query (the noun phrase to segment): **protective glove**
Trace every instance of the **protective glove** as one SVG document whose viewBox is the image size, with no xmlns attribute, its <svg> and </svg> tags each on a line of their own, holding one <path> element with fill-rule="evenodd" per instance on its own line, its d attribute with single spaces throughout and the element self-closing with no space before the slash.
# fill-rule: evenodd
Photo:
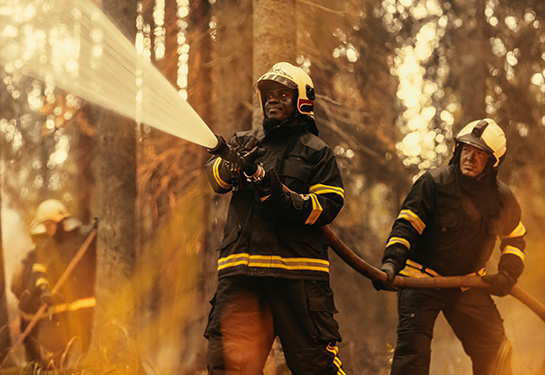
<svg viewBox="0 0 545 375">
<path fill-rule="evenodd" d="M 49 288 L 45 288 L 41 291 L 40 296 L 40 303 L 42 304 L 53 305 L 58 304 L 62 302 L 62 300 L 61 296 L 57 293 L 52 293 L 51 289 Z"/>
<path fill-rule="evenodd" d="M 501 271 L 495 274 L 482 276 L 482 280 L 490 284 L 489 291 L 491 294 L 496 295 L 501 297 L 505 296 L 510 293 L 512 287 L 516 284 L 517 280 L 513 277 L 506 271 Z"/>
<path fill-rule="evenodd" d="M 255 174 L 257 169 L 256 159 L 264 154 L 264 149 L 259 146 L 259 142 L 257 138 L 253 136 L 246 137 L 234 137 L 228 142 L 231 149 L 237 156 L 230 155 L 229 160 L 232 164 L 233 169 L 241 169 L 246 175 L 251 176 Z"/>
<path fill-rule="evenodd" d="M 274 169 L 271 169 L 266 172 L 264 177 L 259 181 L 253 182 L 253 186 L 262 202 L 271 196 L 278 195 L 284 193 L 284 186 L 279 179 L 278 175 Z"/>
<path fill-rule="evenodd" d="M 386 261 L 378 268 L 382 271 L 386 273 L 387 277 L 386 283 L 378 280 L 373 280 L 372 283 L 374 287 L 377 291 L 386 290 L 393 291 L 398 289 L 392 284 L 394 280 L 397 273 L 397 269 L 396 265 L 392 262 Z"/>
</svg>

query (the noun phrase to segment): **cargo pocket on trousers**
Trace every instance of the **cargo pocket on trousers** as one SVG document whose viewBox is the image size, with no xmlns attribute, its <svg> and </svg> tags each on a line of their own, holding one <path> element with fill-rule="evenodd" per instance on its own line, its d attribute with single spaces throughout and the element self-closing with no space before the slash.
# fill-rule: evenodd
<svg viewBox="0 0 545 375">
<path fill-rule="evenodd" d="M 334 318 L 334 314 L 338 312 L 336 309 L 334 304 L 333 293 L 330 288 L 328 282 L 324 281 L 317 281 L 311 280 L 306 283 L 307 294 L 308 298 L 309 313 L 312 320 L 317 331 L 317 341 L 322 342 L 340 342 L 341 338 L 337 321 Z"/>
</svg>

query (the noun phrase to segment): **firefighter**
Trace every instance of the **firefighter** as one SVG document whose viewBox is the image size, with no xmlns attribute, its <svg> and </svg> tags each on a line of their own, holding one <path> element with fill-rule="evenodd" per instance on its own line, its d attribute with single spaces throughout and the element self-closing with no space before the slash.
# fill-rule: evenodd
<svg viewBox="0 0 545 375">
<path fill-rule="evenodd" d="M 403 204 L 389 236 L 383 258 L 381 269 L 387 273 L 389 283 L 398 274 L 409 277 L 459 276 L 473 274 L 480 275 L 490 285 L 489 289 L 480 288 L 462 289 L 421 289 L 399 288 L 398 293 L 398 315 L 397 343 L 391 371 L 392 375 L 420 375 L 429 373 L 430 348 L 435 320 L 441 310 L 472 361 L 473 373 L 477 375 L 500 374 L 511 374 L 511 345 L 505 334 L 502 319 L 490 294 L 504 296 L 508 294 L 523 271 L 526 230 L 521 221 L 521 211 L 518 201 L 510 189 L 496 177 L 506 153 L 506 138 L 503 131 L 494 120 L 486 118 L 468 123 L 455 138 L 455 150 L 449 164 L 426 172 L 414 184 Z M 496 273 L 485 274 L 485 266 L 493 251 L 497 237 L 501 253 Z M 376 289 L 390 289 L 391 285 L 374 282 Z"/>
<path fill-rule="evenodd" d="M 333 295 L 329 282 L 328 246 L 320 227 L 331 222 L 344 204 L 344 191 L 340 173 L 333 152 L 319 137 L 313 114 L 315 95 L 313 82 L 305 71 L 286 62 L 276 64 L 257 81 L 257 92 L 264 117 L 262 127 L 254 130 L 238 132 L 229 141 L 231 148 L 253 162 L 243 167 L 238 163 L 214 156 L 204 165 L 212 186 L 217 193 L 232 193 L 222 242 L 219 247 L 218 284 L 205 334 L 208 340 L 207 366 L 210 374 L 261 374 L 275 337 L 281 341 L 287 365 L 294 374 L 344 374 L 336 345 L 341 339 L 334 315 L 336 311 Z"/>
<path fill-rule="evenodd" d="M 19 266 L 12 278 L 12 291 L 17 298 L 21 319 L 21 331 L 24 331 L 42 304 L 47 304 L 48 308 L 26 338 L 24 342 L 28 360 L 45 368 L 53 364 L 58 367 L 61 360 L 68 361 L 68 354 L 76 356 L 85 352 L 90 344 L 95 302 L 95 295 L 94 291 L 96 263 L 96 246 L 94 240 L 56 294 L 51 292 L 82 245 L 93 229 L 94 225 L 84 225 L 69 213 L 63 203 L 57 200 L 49 199 L 40 203 L 36 210 L 34 219 L 30 226 L 30 232 L 34 245 L 23 257 Z"/>
</svg>

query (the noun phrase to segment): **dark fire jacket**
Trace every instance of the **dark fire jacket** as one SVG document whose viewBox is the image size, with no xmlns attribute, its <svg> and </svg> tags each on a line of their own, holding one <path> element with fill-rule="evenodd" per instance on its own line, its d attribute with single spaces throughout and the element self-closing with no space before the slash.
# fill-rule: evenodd
<svg viewBox="0 0 545 375">
<path fill-rule="evenodd" d="M 406 198 L 390 233 L 383 261 L 390 260 L 400 268 L 407 266 L 400 273 L 404 275 L 416 277 L 440 275 L 444 276 L 465 275 L 481 271 L 490 257 L 497 239 L 500 241 L 501 258 L 517 264 L 515 273 L 522 272 L 525 243 L 523 237 L 527 233 L 521 221 L 521 210 L 517 200 L 509 188 L 499 181 L 482 192 L 479 199 L 472 199 L 463 193 L 460 181 L 462 177 L 457 164 L 451 164 L 427 172 L 417 180 Z"/>
<path fill-rule="evenodd" d="M 242 175 L 234 179 L 228 165 L 219 157 L 213 157 L 204 165 L 212 186 L 217 193 L 232 192 L 223 240 L 219 247 L 218 273 L 220 278 L 229 275 L 270 276 L 297 279 L 329 279 L 328 245 L 320 227 L 329 223 L 336 217 L 344 202 L 344 191 L 341 176 L 333 152 L 318 136 L 313 119 L 307 118 L 295 124 L 275 126 L 266 133 L 261 129 L 236 133 L 230 143 L 242 143 L 251 136 L 257 137 L 265 153 L 255 161 L 263 163 L 265 170 L 275 169 L 282 183 L 291 190 L 269 198 L 262 202 L 251 184 Z M 240 184 L 240 189 L 233 189 L 233 184 Z"/>
</svg>

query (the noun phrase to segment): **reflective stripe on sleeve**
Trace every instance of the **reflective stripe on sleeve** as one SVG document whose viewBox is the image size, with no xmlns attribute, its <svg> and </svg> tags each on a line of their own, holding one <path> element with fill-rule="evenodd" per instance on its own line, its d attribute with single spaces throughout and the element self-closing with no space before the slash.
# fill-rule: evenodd
<svg viewBox="0 0 545 375">
<path fill-rule="evenodd" d="M 308 194 L 307 197 L 311 198 L 312 204 L 312 210 L 305 223 L 306 224 L 310 225 L 315 223 L 323 211 L 323 209 L 319 201 L 317 196 L 314 194 Z"/>
<path fill-rule="evenodd" d="M 43 277 L 38 277 L 35 283 L 35 285 L 39 290 L 43 286 L 49 287 L 50 285 L 47 279 Z"/>
<path fill-rule="evenodd" d="M 235 254 L 218 259 L 218 271 L 225 269 L 242 265 L 255 268 L 276 268 L 290 270 L 301 270 L 329 272 L 329 262 L 326 260 L 310 258 L 285 258 L 274 255 L 250 255 L 247 253 L 243 253 L 239 254 Z"/>
<path fill-rule="evenodd" d="M 408 259 L 405 268 L 399 272 L 399 274 L 407 277 L 418 278 L 436 277 L 441 276 L 432 269 L 423 266 L 416 262 L 412 260 Z"/>
<path fill-rule="evenodd" d="M 220 165 L 223 159 L 222 160 L 219 156 L 214 162 L 213 167 L 213 173 L 214 179 L 219 186 L 224 189 L 230 189 L 232 185 L 228 183 L 221 179 L 220 175 L 219 170 Z"/>
<path fill-rule="evenodd" d="M 409 241 L 403 238 L 399 237 L 391 237 L 388 241 L 386 245 L 386 247 L 387 247 L 396 243 L 399 243 L 403 245 L 409 249 L 410 251 L 410 245 Z"/>
<path fill-rule="evenodd" d="M 520 220 L 520 222 L 519 223 L 511 233 L 506 236 L 502 236 L 499 238 L 504 239 L 513 238 L 517 237 L 521 237 L 525 235 L 526 233 L 526 229 Z"/>
<path fill-rule="evenodd" d="M 318 194 L 325 194 L 332 193 L 337 194 L 343 198 L 344 200 L 344 189 L 339 187 L 332 186 L 320 184 L 316 184 L 316 185 L 311 186 L 309 190 L 309 193 Z"/>
<path fill-rule="evenodd" d="M 47 271 L 47 269 L 45 265 L 37 263 L 34 263 L 32 266 L 32 272 L 37 272 L 46 273 Z"/>
<path fill-rule="evenodd" d="M 518 256 L 523 262 L 525 259 L 526 255 L 524 252 L 517 248 L 513 246 L 506 246 L 503 251 L 502 254 L 512 254 Z"/>
<path fill-rule="evenodd" d="M 405 210 L 401 210 L 397 218 L 398 219 L 403 219 L 409 222 L 413 227 L 419 234 L 422 234 L 424 230 L 426 227 L 425 223 L 412 211 L 407 209 L 403 209 Z"/>
</svg>

